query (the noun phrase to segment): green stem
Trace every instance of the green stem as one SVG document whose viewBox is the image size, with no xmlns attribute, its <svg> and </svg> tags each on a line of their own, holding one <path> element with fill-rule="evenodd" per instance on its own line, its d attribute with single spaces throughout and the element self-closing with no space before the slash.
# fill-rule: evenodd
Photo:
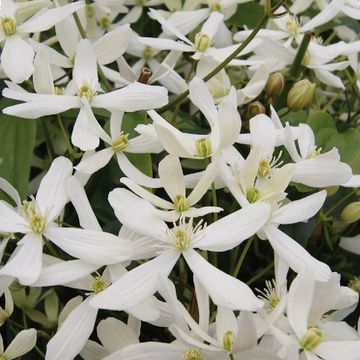
<svg viewBox="0 0 360 360">
<path fill-rule="evenodd" d="M 306 32 L 303 37 L 302 41 L 299 47 L 293 63 L 291 67 L 289 72 L 290 76 L 296 79 L 299 76 L 301 67 L 303 62 L 303 60 L 310 42 L 312 36 L 312 32 Z"/>
<path fill-rule="evenodd" d="M 73 17 L 74 19 L 76 24 L 82 38 L 85 39 L 87 38 L 86 33 L 82 25 L 79 17 L 77 13 L 75 12 L 73 13 Z"/>
<path fill-rule="evenodd" d="M 49 130 L 48 126 L 47 121 L 46 119 L 41 119 L 41 123 L 44 131 L 46 143 L 47 151 L 51 162 L 55 155 L 55 152 L 52 144 Z"/>
<path fill-rule="evenodd" d="M 232 360 L 234 360 L 234 358 L 233 354 L 229 353 L 229 358 Z"/>
<path fill-rule="evenodd" d="M 240 255 L 239 259 L 232 274 L 233 277 L 237 278 L 238 275 L 241 267 L 247 254 L 252 243 L 255 238 L 255 235 L 254 235 L 248 239 L 243 250 Z"/>
<path fill-rule="evenodd" d="M 268 273 L 268 272 L 273 266 L 273 260 L 271 263 L 255 275 L 248 281 L 245 283 L 250 286 L 252 284 L 256 281 L 261 278 Z"/>
<path fill-rule="evenodd" d="M 69 137 L 62 120 L 60 114 L 57 114 L 57 118 L 59 127 L 62 133 L 66 146 L 69 153 L 73 158 L 79 158 L 81 155 L 75 151 L 71 144 L 69 140 Z"/>
<path fill-rule="evenodd" d="M 240 44 L 238 48 L 231 54 L 202 79 L 206 82 L 212 78 L 225 67 L 244 50 L 255 37 L 257 34 L 276 10 L 286 2 L 286 0 L 280 0 L 278 4 L 277 4 L 269 11 L 265 12 L 260 20 L 253 30 L 245 40 L 244 42 Z M 187 90 L 181 94 L 168 104 L 164 106 L 157 111 L 158 113 L 162 113 L 170 109 L 175 105 L 180 102 L 184 99 L 189 95 L 189 90 Z"/>
</svg>

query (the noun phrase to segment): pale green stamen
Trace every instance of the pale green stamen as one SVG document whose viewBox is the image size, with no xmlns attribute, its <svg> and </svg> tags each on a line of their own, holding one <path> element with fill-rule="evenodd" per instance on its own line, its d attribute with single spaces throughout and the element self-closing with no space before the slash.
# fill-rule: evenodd
<svg viewBox="0 0 360 360">
<path fill-rule="evenodd" d="M 229 330 L 229 331 L 226 332 L 223 337 L 223 347 L 225 351 L 230 352 L 231 352 L 234 342 L 235 336 L 233 332 Z"/>
<path fill-rule="evenodd" d="M 211 44 L 211 40 L 209 36 L 207 34 L 201 33 L 197 33 L 195 36 L 195 49 L 198 51 L 203 52 L 208 49 Z"/>
<path fill-rule="evenodd" d="M 323 332 L 319 329 L 315 327 L 310 327 L 307 331 L 307 333 L 302 337 L 300 341 L 300 345 L 302 348 L 306 350 L 311 351 L 317 347 L 323 340 L 324 336 Z"/>
<path fill-rule="evenodd" d="M 90 286 L 93 291 L 97 294 L 101 292 L 107 288 L 108 286 L 108 285 L 100 276 L 96 276 L 98 277 L 95 277 L 93 282 L 92 282 L 91 286 Z"/>
<path fill-rule="evenodd" d="M 16 25 L 16 21 L 14 17 L 11 17 L 5 16 L 0 18 L 1 24 L 5 35 L 10 36 L 16 33 L 17 26 Z"/>
<path fill-rule="evenodd" d="M 212 147 L 211 140 L 207 138 L 203 138 L 198 140 L 197 140 L 195 144 L 197 156 L 206 158 L 207 157 L 211 156 L 212 152 Z"/>
<path fill-rule="evenodd" d="M 113 141 L 112 146 L 115 151 L 120 152 L 127 148 L 129 144 L 128 136 L 129 136 L 128 134 L 124 134 L 121 132 L 119 136 Z"/>
<path fill-rule="evenodd" d="M 85 97 L 86 97 L 89 103 L 91 103 L 94 97 L 94 93 L 92 88 L 86 83 L 84 83 L 79 89 L 77 94 L 80 98 Z"/>
<path fill-rule="evenodd" d="M 181 212 L 188 210 L 189 206 L 188 202 L 186 197 L 182 195 L 176 195 L 174 199 L 174 203 L 176 211 Z"/>
<path fill-rule="evenodd" d="M 258 200 L 260 199 L 261 195 L 259 190 L 255 188 L 252 188 L 248 190 L 246 194 L 246 197 L 249 202 L 250 203 L 254 203 Z"/>
<path fill-rule="evenodd" d="M 185 354 L 184 360 L 204 360 L 203 354 L 202 354 L 201 350 L 197 349 L 188 349 Z"/>
<path fill-rule="evenodd" d="M 22 209 L 29 225 L 31 227 L 32 231 L 39 234 L 42 233 L 45 227 L 46 222 L 46 218 L 42 215 L 39 208 L 38 207 L 34 198 L 33 197 L 31 201 L 23 201 L 23 205 Z"/>
</svg>

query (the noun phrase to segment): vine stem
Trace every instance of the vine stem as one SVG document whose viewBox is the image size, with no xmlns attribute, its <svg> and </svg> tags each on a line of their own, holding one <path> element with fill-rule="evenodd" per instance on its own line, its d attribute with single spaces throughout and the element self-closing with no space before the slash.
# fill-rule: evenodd
<svg viewBox="0 0 360 360">
<path fill-rule="evenodd" d="M 258 23 L 253 30 L 249 35 L 244 41 L 244 42 L 240 44 L 238 48 L 223 61 L 204 77 L 202 80 L 206 82 L 212 78 L 226 66 L 244 50 L 255 37 L 268 20 L 272 17 L 274 12 L 286 2 L 286 0 L 280 0 L 274 7 L 266 11 Z M 168 104 L 164 106 L 157 111 L 158 113 L 162 113 L 168 110 L 181 101 L 186 98 L 189 94 L 189 90 L 186 90 L 172 101 Z"/>
<path fill-rule="evenodd" d="M 241 253 L 237 263 L 234 270 L 232 274 L 233 277 L 237 278 L 238 275 L 243 262 L 247 254 L 252 243 L 255 238 L 255 235 L 252 235 L 247 241 L 244 248 Z"/>
</svg>

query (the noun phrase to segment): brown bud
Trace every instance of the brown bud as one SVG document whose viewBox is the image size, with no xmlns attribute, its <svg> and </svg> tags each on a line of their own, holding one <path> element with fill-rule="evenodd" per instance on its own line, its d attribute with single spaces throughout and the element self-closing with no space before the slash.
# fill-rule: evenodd
<svg viewBox="0 0 360 360">
<path fill-rule="evenodd" d="M 140 73 L 138 78 L 138 82 L 145 84 L 147 84 L 152 73 L 151 69 L 147 68 L 148 67 L 143 67 Z"/>
<path fill-rule="evenodd" d="M 283 74 L 279 72 L 277 72 L 270 75 L 266 85 L 265 88 L 265 92 L 268 96 L 275 97 L 279 96 L 282 92 L 284 87 L 285 81 Z"/>
<path fill-rule="evenodd" d="M 246 115 L 248 119 L 250 119 L 255 116 L 259 114 L 265 114 L 266 112 L 266 110 L 262 103 L 258 101 L 254 101 L 249 104 L 247 109 L 247 113 Z"/>
</svg>

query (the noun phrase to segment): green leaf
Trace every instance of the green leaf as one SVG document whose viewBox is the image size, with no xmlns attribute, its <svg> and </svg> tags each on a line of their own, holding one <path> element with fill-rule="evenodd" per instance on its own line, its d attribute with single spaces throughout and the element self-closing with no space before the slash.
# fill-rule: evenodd
<svg viewBox="0 0 360 360">
<path fill-rule="evenodd" d="M 36 120 L 22 119 L 0 113 L 0 132 L 1 136 L 0 149 L 0 176 L 8 180 L 18 191 L 22 199 L 26 198 L 28 193 L 28 186 L 30 175 L 31 162 L 33 154 L 33 150 L 35 142 L 36 126 Z M 14 103 L 7 99 L 3 98 L 0 101 L 0 110 Z"/>
<path fill-rule="evenodd" d="M 312 113 L 309 117 L 307 121 L 308 125 L 311 127 L 315 134 L 321 130 L 321 129 L 330 128 L 336 129 L 336 123 L 332 116 L 328 113 L 319 111 L 319 112 Z"/>
<path fill-rule="evenodd" d="M 297 126 L 302 123 L 306 123 L 307 117 L 308 117 L 307 113 L 303 110 L 295 111 L 291 111 L 287 114 L 283 116 L 282 117 L 281 113 L 283 110 L 282 108 L 280 112 L 279 110 L 279 115 L 283 124 L 284 124 L 287 122 L 292 126 Z M 287 109 L 286 107 L 285 111 Z"/>
<path fill-rule="evenodd" d="M 264 7 L 256 3 L 246 3 L 238 5 L 236 13 L 228 20 L 229 24 L 241 27 L 246 26 L 251 29 L 255 27 L 263 15 L 264 13 Z"/>
</svg>

